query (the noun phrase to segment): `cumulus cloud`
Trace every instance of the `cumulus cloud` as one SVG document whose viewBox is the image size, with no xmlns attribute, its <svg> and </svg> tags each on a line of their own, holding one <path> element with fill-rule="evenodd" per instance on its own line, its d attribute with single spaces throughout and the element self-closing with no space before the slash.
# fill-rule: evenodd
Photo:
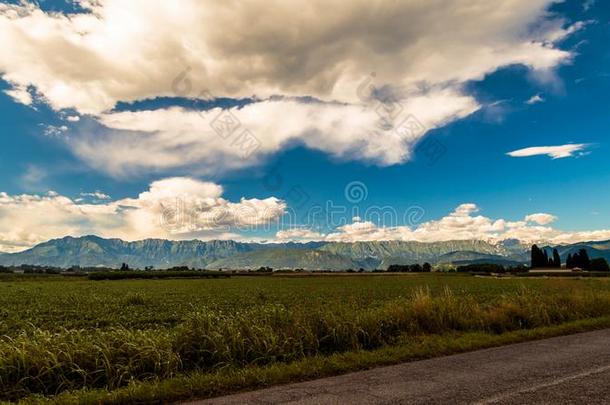
<svg viewBox="0 0 610 405">
<path fill-rule="evenodd" d="M 19 195 L 0 194 L 0 251 L 9 252 L 22 250 L 49 239 L 67 235 L 78 236 L 89 234 L 133 240 L 148 238 L 188 239 L 194 238 L 246 240 L 239 231 L 278 222 L 287 212 L 286 203 L 272 196 L 263 200 L 242 198 L 239 202 L 232 202 L 222 198 L 223 190 L 219 185 L 188 178 L 170 178 L 153 182 L 147 191 L 140 193 L 137 197 L 101 202 L 94 204 L 68 198 L 52 191 L 42 195 L 27 194 Z M 460 205 L 447 215 L 439 219 L 427 221 L 415 226 L 380 226 L 365 218 L 354 218 L 352 223 L 341 226 L 326 234 L 303 227 L 284 229 L 276 233 L 275 240 L 283 242 L 331 241 L 340 242 L 397 240 L 427 242 L 458 240 L 486 240 L 491 242 L 517 238 L 523 242 L 560 244 L 610 239 L 610 229 L 566 232 L 548 226 L 558 218 L 550 214 L 540 213 L 528 215 L 522 220 L 495 219 L 480 215 L 476 204 L 468 203 Z"/>
<path fill-rule="evenodd" d="M 557 220 L 557 217 L 553 215 L 545 213 L 537 213 L 535 214 L 531 214 L 526 216 L 525 219 L 527 222 L 533 222 L 540 225 L 546 225 L 551 223 Z"/>
<path fill-rule="evenodd" d="M 276 232 L 276 239 L 279 241 L 284 242 L 288 241 L 303 242 L 315 240 L 320 240 L 323 236 L 319 233 L 308 229 L 302 228 L 295 228 L 293 229 L 283 230 Z"/>
<path fill-rule="evenodd" d="M 367 160 L 384 166 L 402 162 L 409 158 L 414 145 L 424 136 L 426 130 L 438 127 L 449 121 L 468 115 L 478 108 L 476 103 L 470 98 L 445 89 L 414 97 L 405 102 L 405 109 L 417 117 L 418 130 L 411 129 L 409 119 L 386 128 L 378 112 L 371 108 L 365 109 L 360 106 L 318 102 L 307 102 L 291 99 L 272 99 L 224 110 L 217 108 L 206 111 L 194 111 L 176 107 L 165 109 L 108 113 L 100 116 L 100 122 L 110 130 L 101 132 L 83 131 L 82 135 L 68 141 L 74 152 L 95 167 L 114 174 L 119 174 L 140 169 L 164 169 L 195 164 L 209 171 L 238 168 L 255 164 L 265 156 L 297 143 L 339 158 Z M 227 125 L 228 119 L 236 125 Z"/>
<path fill-rule="evenodd" d="M 11 195 L 0 192 L 0 251 L 17 251 L 49 239 L 68 235 L 77 236 L 89 234 L 133 240 L 155 237 L 177 239 L 198 237 L 206 239 L 236 237 L 232 230 L 239 227 L 257 226 L 275 221 L 284 214 L 286 206 L 284 202 L 274 197 L 263 199 L 242 199 L 235 203 L 222 198 L 223 190 L 220 185 L 188 178 L 170 178 L 153 182 L 147 191 L 141 193 L 135 198 L 128 198 L 96 204 L 83 203 L 52 192 L 42 195 Z"/>
<path fill-rule="evenodd" d="M 322 236 L 319 240 L 349 242 L 360 241 L 381 241 L 394 240 L 428 242 L 459 240 L 486 240 L 491 242 L 509 239 L 518 239 L 524 242 L 535 243 L 554 243 L 558 244 L 594 240 L 605 240 L 610 239 L 610 230 L 604 230 L 573 232 L 566 232 L 547 226 L 558 218 L 545 212 L 527 215 L 524 220 L 512 221 L 505 219 L 494 219 L 478 214 L 479 209 L 475 204 L 467 203 L 456 207 L 454 211 L 442 218 L 422 223 L 416 227 L 402 226 L 381 226 L 367 220 L 361 220 L 338 227 L 335 231 Z"/>
<path fill-rule="evenodd" d="M 528 157 L 542 155 L 546 155 L 554 159 L 564 158 L 577 156 L 581 156 L 585 153 L 584 151 L 590 144 L 565 144 L 567 145 L 553 146 L 544 146 L 530 147 L 513 151 L 507 153 L 508 156 L 515 157 Z"/>
<path fill-rule="evenodd" d="M 274 94 L 309 95 L 330 99 L 355 100 L 355 88 L 373 70 L 385 83 L 408 86 L 420 82 L 435 83 L 460 82 L 480 78 L 499 67 L 517 63 L 541 70 L 550 69 L 570 57 L 569 53 L 551 46 L 570 32 L 561 19 L 550 17 L 546 11 L 552 0 L 505 0 L 491 3 L 483 0 L 469 0 L 468 4 L 442 1 L 381 1 L 372 5 L 367 1 L 305 1 L 295 2 L 248 0 L 229 5 L 222 2 L 189 0 L 173 3 L 163 1 L 137 0 L 127 4 L 119 0 L 82 1 L 77 1 L 87 12 L 69 15 L 42 12 L 33 2 L 16 5 L 2 4 L 0 10 L 0 31 L 6 40 L 0 58 L 0 67 L 6 79 L 15 86 L 34 86 L 55 109 L 74 108 L 86 113 L 97 113 L 110 109 L 119 101 L 130 101 L 172 94 L 171 79 L 188 66 L 194 74 L 185 89 L 207 89 L 213 94 L 232 97 L 269 96 Z M 539 29 L 530 30 L 532 23 L 538 23 Z"/>
<path fill-rule="evenodd" d="M 427 131 L 466 116 L 481 107 L 464 89 L 465 84 L 511 64 L 521 64 L 543 76 L 571 58 L 571 53 L 557 47 L 559 41 L 583 25 L 567 25 L 564 20 L 546 12 L 554 0 L 471 0 L 451 3 L 443 0 L 422 1 L 346 1 L 299 0 L 295 2 L 252 0 L 229 3 L 214 1 L 183 0 L 177 3 L 158 0 L 103 0 L 77 1 L 85 12 L 71 14 L 45 13 L 35 3 L 0 4 L 0 34 L 4 40 L 0 53 L 0 75 L 13 87 L 6 92 L 18 102 L 32 104 L 31 91 L 57 111 L 71 109 L 99 120 L 108 130 L 98 134 L 99 140 L 84 135 L 70 144 L 74 151 L 94 166 L 112 173 L 141 168 L 178 166 L 184 152 L 186 166 L 199 159 L 209 168 L 216 163 L 221 170 L 255 164 L 261 157 L 290 145 L 292 140 L 337 156 L 393 165 L 408 160 L 416 139 L 404 139 L 406 131 L 382 131 L 378 139 L 368 136 L 377 123 L 375 100 L 392 98 L 391 116 L 397 109 L 413 115 L 424 124 L 424 130 L 406 138 L 421 138 Z M 261 143 L 261 149 L 247 163 L 232 159 L 237 153 L 211 136 L 194 123 L 196 113 L 175 109 L 126 113 L 109 112 L 119 103 L 169 96 L 196 98 L 201 97 L 255 98 L 256 104 L 239 111 L 240 119 Z M 315 98 L 323 103 L 268 101 L 274 96 Z M 149 153 L 147 160 L 116 149 L 126 146 Z M 211 144 L 212 153 L 206 154 L 202 145 Z M 214 111 L 201 112 L 208 119 Z M 127 134 L 116 129 L 140 132 Z"/>
</svg>

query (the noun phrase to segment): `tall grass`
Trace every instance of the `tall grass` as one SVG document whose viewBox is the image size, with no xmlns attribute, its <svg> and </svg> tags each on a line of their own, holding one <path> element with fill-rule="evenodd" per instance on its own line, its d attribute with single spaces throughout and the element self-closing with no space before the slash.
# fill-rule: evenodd
<svg viewBox="0 0 610 405">
<path fill-rule="evenodd" d="M 0 339 L 0 390 L 3 399 L 12 400 L 34 393 L 53 395 L 66 390 L 100 387 L 113 389 L 124 386 L 132 380 L 145 380 L 170 377 L 191 370 L 214 370 L 226 366 L 239 367 L 277 362 L 289 362 L 315 355 L 374 349 L 410 336 L 415 337 L 426 334 L 441 334 L 459 331 L 480 331 L 496 333 L 553 325 L 573 320 L 610 315 L 610 292 L 584 289 L 575 289 L 564 294 L 550 293 L 525 288 L 482 302 L 474 295 L 455 294 L 449 287 L 435 294 L 426 288 L 419 288 L 403 298 L 396 298 L 366 309 L 343 305 L 306 307 L 297 310 L 278 304 L 265 304 L 252 309 L 230 312 L 210 308 L 194 311 L 176 327 L 147 330 L 136 330 L 118 327 L 102 330 L 61 330 L 53 332 L 33 328 L 20 334 Z M 140 297 L 127 297 L 127 301 L 140 305 Z"/>
</svg>

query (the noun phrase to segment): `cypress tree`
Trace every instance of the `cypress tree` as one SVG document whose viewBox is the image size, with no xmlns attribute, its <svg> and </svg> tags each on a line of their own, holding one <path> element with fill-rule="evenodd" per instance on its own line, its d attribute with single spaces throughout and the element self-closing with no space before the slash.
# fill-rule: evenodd
<svg viewBox="0 0 610 405">
<path fill-rule="evenodd" d="M 549 267 L 549 259 L 548 254 L 546 250 L 547 249 L 543 249 L 543 266 L 541 267 Z"/>
<path fill-rule="evenodd" d="M 573 267 L 581 267 L 580 261 L 580 257 L 579 252 L 575 252 L 572 257 L 572 263 Z"/>
<path fill-rule="evenodd" d="M 569 253 L 566 260 L 566 267 L 567 269 L 571 269 L 575 267 L 573 263 L 573 260 L 572 255 L 573 254 Z"/>
<path fill-rule="evenodd" d="M 535 244 L 534 244 L 531 249 L 531 268 L 535 268 L 539 267 L 540 261 L 539 263 L 540 257 L 540 251 L 537 245 Z"/>
<path fill-rule="evenodd" d="M 589 269 L 590 267 L 590 259 L 586 250 L 585 249 L 581 249 L 579 250 L 580 266 L 583 269 Z"/>
<path fill-rule="evenodd" d="M 555 268 L 561 268 L 561 259 L 559 255 L 557 248 L 553 249 L 553 263 Z"/>
<path fill-rule="evenodd" d="M 552 259 L 549 259 L 548 254 L 546 250 L 540 249 L 537 245 L 533 245 L 531 252 L 531 268 L 542 268 L 552 266 Z"/>
</svg>

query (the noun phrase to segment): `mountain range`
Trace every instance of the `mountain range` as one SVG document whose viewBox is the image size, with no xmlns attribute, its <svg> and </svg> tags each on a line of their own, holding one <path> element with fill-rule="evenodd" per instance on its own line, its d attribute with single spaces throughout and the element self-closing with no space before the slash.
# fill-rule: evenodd
<svg viewBox="0 0 610 405">
<path fill-rule="evenodd" d="M 0 266 L 27 264 L 68 268 L 73 266 L 90 267 L 118 267 L 124 262 L 134 269 L 149 266 L 156 268 L 167 268 L 177 266 L 214 269 L 254 269 L 264 266 L 280 269 L 331 270 L 387 268 L 391 264 L 409 264 L 429 262 L 433 264 L 449 263 L 458 264 L 480 263 L 484 262 L 511 265 L 529 262 L 530 245 L 513 239 L 495 243 L 481 240 L 462 240 L 424 243 L 411 241 L 273 243 L 248 243 L 225 240 L 202 241 L 198 240 L 178 241 L 156 239 L 128 242 L 118 239 L 106 239 L 94 236 L 56 238 L 21 252 L 0 254 Z M 592 258 L 603 257 L 610 260 L 610 240 L 557 246 L 562 260 L 580 249 L 586 249 Z"/>
</svg>

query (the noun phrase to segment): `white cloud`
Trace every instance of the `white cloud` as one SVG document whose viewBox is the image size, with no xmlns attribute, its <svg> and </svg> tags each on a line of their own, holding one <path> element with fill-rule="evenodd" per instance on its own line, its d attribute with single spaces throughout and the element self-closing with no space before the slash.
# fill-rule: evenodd
<svg viewBox="0 0 610 405">
<path fill-rule="evenodd" d="M 360 241 L 373 241 L 394 240 L 428 242 L 459 240 L 485 240 L 493 242 L 508 239 L 517 239 L 529 243 L 553 243 L 558 244 L 594 240 L 605 240 L 610 239 L 610 230 L 583 231 L 577 232 L 566 232 L 547 226 L 558 218 L 550 214 L 540 213 L 527 215 L 523 221 L 512 221 L 505 219 L 494 219 L 480 215 L 476 215 L 479 209 L 475 204 L 467 203 L 459 206 L 448 215 L 439 219 L 425 222 L 415 227 L 403 226 L 380 226 L 370 221 L 359 221 L 338 227 L 334 232 L 321 236 L 320 240 L 349 242 Z"/>
<path fill-rule="evenodd" d="M 303 242 L 315 240 L 320 240 L 323 236 L 319 233 L 308 229 L 302 228 L 295 228 L 276 232 L 276 239 L 283 242 L 288 241 Z"/>
<path fill-rule="evenodd" d="M 360 221 L 338 227 L 337 231 L 325 235 L 324 239 L 328 241 L 341 242 L 363 241 L 386 240 L 404 240 L 404 233 L 410 232 L 410 229 L 406 227 L 382 228 L 378 227 L 370 221 Z"/>
<path fill-rule="evenodd" d="M 569 53 L 551 46 L 570 32 L 561 19 L 549 16 L 546 10 L 553 0 L 504 0 L 491 3 L 484 0 L 470 0 L 468 5 L 441 1 L 415 2 L 379 1 L 373 9 L 368 1 L 302 1 L 292 2 L 249 0 L 228 6 L 221 2 L 186 0 L 176 3 L 159 0 L 134 0 L 127 5 L 121 0 L 78 1 L 88 12 L 75 14 L 45 13 L 32 3 L 0 5 L 0 31 L 5 39 L 0 59 L 0 67 L 5 79 L 16 86 L 33 85 L 55 109 L 74 108 L 86 113 L 97 113 L 110 109 L 119 101 L 130 101 L 172 94 L 171 83 L 180 71 L 190 66 L 190 84 L 177 89 L 190 89 L 189 97 L 204 89 L 216 95 L 234 97 L 285 95 L 308 95 L 345 101 L 356 100 L 355 88 L 373 70 L 384 83 L 408 87 L 421 82 L 436 84 L 477 79 L 499 67 L 517 63 L 542 71 L 551 68 L 571 57 Z M 538 29 L 529 29 L 536 22 Z"/>
<path fill-rule="evenodd" d="M 89 234 L 133 240 L 155 237 L 177 239 L 198 237 L 203 239 L 237 237 L 230 229 L 237 227 L 253 227 L 275 221 L 285 213 L 286 204 L 273 196 L 264 200 L 242 198 L 238 203 L 222 199 L 223 188 L 219 185 L 188 178 L 170 178 L 153 182 L 148 190 L 135 197 L 95 204 L 83 203 L 52 192 L 45 195 L 10 195 L 0 192 L 0 251 L 17 251 L 52 238 L 68 235 L 77 236 Z"/>
<path fill-rule="evenodd" d="M 133 240 L 148 238 L 191 239 L 219 239 L 250 240 L 235 230 L 266 225 L 279 221 L 286 212 L 286 204 L 273 196 L 264 200 L 243 198 L 238 202 L 231 202 L 221 198 L 223 191 L 221 186 L 188 178 L 169 178 L 152 183 L 147 191 L 139 194 L 137 198 L 129 198 L 95 204 L 86 203 L 81 199 L 73 200 L 52 191 L 44 195 L 10 195 L 0 192 L 0 251 L 19 251 L 46 240 L 67 235 L 77 236 L 89 234 Z M 553 243 L 558 244 L 610 239 L 610 229 L 565 232 L 548 226 L 557 218 L 551 214 L 539 213 L 527 215 L 523 221 L 490 218 L 476 213 L 480 210 L 474 203 L 459 205 L 453 212 L 439 219 L 425 222 L 417 226 L 380 226 L 364 218 L 339 227 L 333 232 L 325 234 L 302 227 L 277 231 L 276 241 L 292 241 L 303 242 L 317 240 L 350 242 L 392 240 L 430 242 L 456 240 L 485 240 L 493 242 L 508 239 L 516 239 L 531 243 Z"/>
<path fill-rule="evenodd" d="M 567 145 L 553 146 L 546 146 L 530 147 L 509 152 L 507 155 L 513 157 L 528 157 L 542 155 L 546 155 L 554 159 L 564 158 L 583 155 L 585 150 L 590 144 L 565 144 Z"/>
<path fill-rule="evenodd" d="M 48 125 L 44 128 L 43 134 L 46 136 L 51 137 L 60 137 L 64 135 L 68 129 L 68 127 L 64 125 L 60 126 Z"/>
<path fill-rule="evenodd" d="M 525 217 L 525 221 L 529 222 L 533 222 L 540 225 L 547 225 L 557 220 L 557 217 L 550 214 L 544 213 L 535 213 L 537 214 L 532 214 L 528 215 Z"/>
<path fill-rule="evenodd" d="M 26 105 L 31 105 L 33 101 L 32 95 L 31 95 L 26 86 L 14 85 L 12 89 L 4 90 L 4 93 L 11 97 L 19 103 Z"/>
<path fill-rule="evenodd" d="M 595 231 L 588 231 L 566 232 L 561 233 L 555 236 L 551 240 L 551 242 L 559 244 L 566 244 L 587 241 L 602 241 L 610 239 L 610 230 L 597 230 Z"/>
<path fill-rule="evenodd" d="M 67 121 L 72 122 L 78 122 L 80 121 L 80 117 L 75 115 L 76 116 L 68 116 L 66 117 Z"/>
<path fill-rule="evenodd" d="M 110 129 L 101 133 L 87 130 L 69 140 L 69 144 L 78 156 L 101 170 L 116 174 L 145 169 L 163 169 L 197 164 L 208 172 L 254 165 L 265 156 L 276 152 L 296 142 L 343 159 L 359 159 L 374 162 L 380 165 L 389 165 L 407 161 L 416 142 L 424 136 L 426 130 L 412 131 L 399 124 L 394 128 L 380 128 L 381 118 L 373 108 L 364 109 L 360 106 L 347 106 L 334 103 L 306 102 L 290 99 L 262 101 L 224 111 L 219 108 L 201 112 L 176 107 L 150 111 L 108 113 L 100 116 L 100 122 Z M 411 98 L 405 104 L 405 109 L 416 115 L 420 125 L 432 129 L 457 118 L 466 116 L 478 108 L 475 101 L 447 89 Z M 232 117 L 242 125 L 232 133 L 215 130 L 225 117 Z M 240 141 L 246 129 L 253 138 L 251 143 L 243 145 Z"/>
<path fill-rule="evenodd" d="M 544 102 L 545 100 L 543 97 L 538 94 L 537 94 L 535 95 L 534 95 L 526 101 L 526 104 L 531 105 Z"/>
<path fill-rule="evenodd" d="M 477 205 L 470 203 L 466 203 L 459 206 L 449 215 L 437 220 L 425 222 L 414 228 L 407 226 L 393 226 L 385 227 L 379 226 L 368 220 L 357 222 L 339 227 L 337 231 L 326 235 L 326 240 L 335 241 L 378 240 L 402 240 L 427 242 L 449 240 L 477 239 L 481 238 L 488 239 L 492 234 L 505 228 L 505 222 L 494 221 L 480 215 L 474 216 L 478 209 Z"/>
<path fill-rule="evenodd" d="M 0 75 L 13 86 L 7 93 L 20 103 L 32 104 L 29 88 L 35 91 L 37 101 L 44 101 L 57 111 L 71 109 L 99 120 L 110 129 L 74 141 L 73 150 L 95 167 L 114 173 L 140 169 L 173 167 L 198 161 L 210 171 L 255 164 L 263 156 L 289 146 L 291 139 L 339 157 L 393 164 L 408 160 L 417 139 L 398 139 L 394 133 L 383 132 L 380 140 L 367 136 L 376 123 L 371 103 L 371 95 L 391 94 L 402 106 L 405 114 L 412 114 L 430 130 L 468 115 L 480 107 L 476 100 L 464 92 L 464 85 L 508 65 L 521 64 L 543 76 L 571 58 L 571 53 L 557 48 L 556 43 L 580 27 L 580 22 L 567 27 L 564 20 L 547 12 L 554 0 L 470 0 L 466 3 L 441 1 L 378 1 L 373 8 L 369 1 L 314 0 L 280 1 L 246 0 L 229 6 L 223 2 L 184 0 L 177 3 L 160 0 L 101 0 L 93 2 L 78 1 L 88 12 L 72 14 L 45 13 L 32 3 L 0 4 L 0 34 L 4 41 L 0 53 Z M 262 149 L 247 163 L 233 159 L 237 153 L 210 136 L 208 127 L 193 123 L 196 113 L 171 108 L 154 112 L 108 113 L 118 103 L 166 96 L 199 97 L 205 89 L 205 95 L 234 98 L 253 97 L 261 101 L 239 111 L 240 118 L 262 143 Z M 263 101 L 273 96 L 312 96 L 330 104 L 284 101 Z M 114 130 L 118 127 L 146 132 L 130 135 Z M 144 151 L 140 154 L 114 150 L 126 146 Z M 209 143 L 213 151 L 206 154 L 203 146 Z"/>
</svg>

